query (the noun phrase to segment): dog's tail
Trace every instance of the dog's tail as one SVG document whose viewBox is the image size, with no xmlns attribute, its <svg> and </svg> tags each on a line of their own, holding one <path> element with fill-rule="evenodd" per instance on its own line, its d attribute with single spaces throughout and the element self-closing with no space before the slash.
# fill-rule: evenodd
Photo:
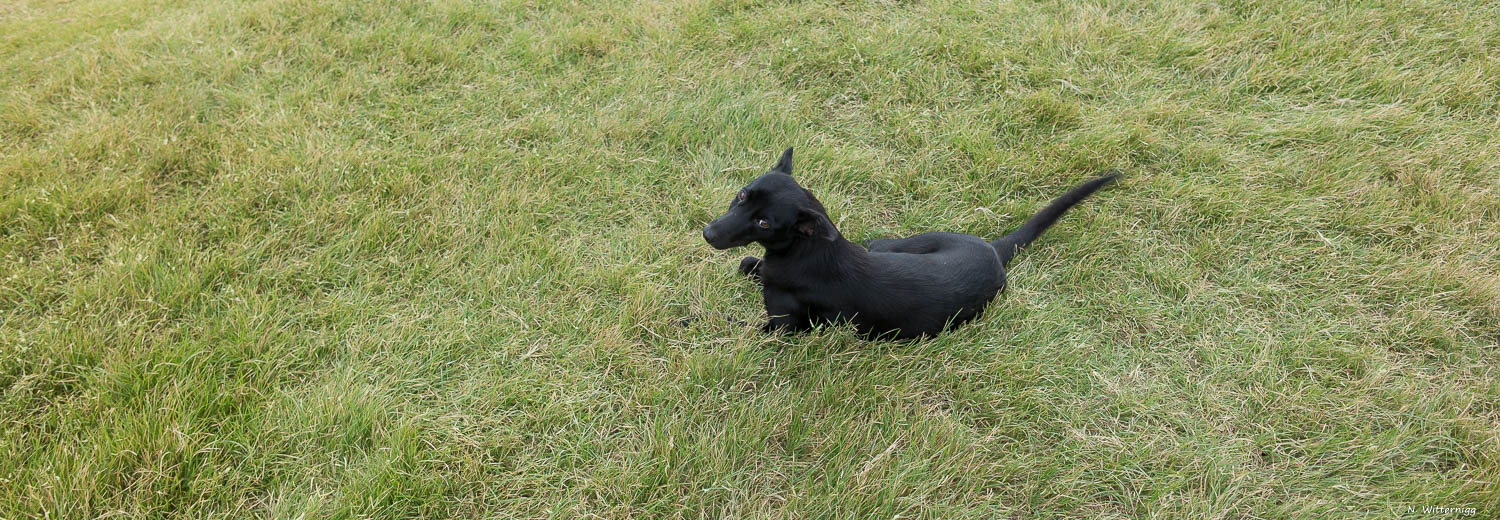
<svg viewBox="0 0 1500 520">
<path fill-rule="evenodd" d="M 1029 244 L 1059 219 L 1071 208 L 1106 185 L 1117 179 L 1121 173 L 1117 170 L 1109 170 L 1106 174 L 1075 187 L 1053 201 L 1042 210 L 1028 220 L 1019 228 L 991 243 L 996 249 L 1003 266 L 1007 265 L 1014 255 Z"/>
</svg>

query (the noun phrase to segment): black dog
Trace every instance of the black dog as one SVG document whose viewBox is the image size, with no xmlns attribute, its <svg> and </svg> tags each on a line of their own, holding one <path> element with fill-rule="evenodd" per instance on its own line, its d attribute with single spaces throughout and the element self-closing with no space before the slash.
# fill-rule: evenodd
<svg viewBox="0 0 1500 520">
<path fill-rule="evenodd" d="M 757 242 L 765 248 L 764 260 L 745 257 L 739 271 L 761 280 L 765 306 L 770 318 L 763 331 L 803 331 L 815 324 L 850 321 L 862 334 L 902 339 L 936 335 L 949 326 L 972 320 L 1005 287 L 1005 266 L 1013 256 L 1059 219 L 1067 210 L 1118 177 L 1115 172 L 1093 179 L 1065 193 L 1013 232 L 991 243 L 973 235 L 933 232 L 907 238 L 872 241 L 866 249 L 843 238 L 812 193 L 798 185 L 792 176 L 792 148 L 788 148 L 774 168 L 738 191 L 727 212 L 702 229 L 705 241 L 721 250 Z"/>
</svg>

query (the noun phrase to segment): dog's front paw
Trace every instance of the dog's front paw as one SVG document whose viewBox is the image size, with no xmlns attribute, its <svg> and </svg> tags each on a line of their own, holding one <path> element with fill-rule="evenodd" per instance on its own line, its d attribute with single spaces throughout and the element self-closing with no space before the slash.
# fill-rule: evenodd
<svg viewBox="0 0 1500 520">
<path fill-rule="evenodd" d="M 755 257 L 746 257 L 742 259 L 738 268 L 739 272 L 747 276 L 758 277 L 759 273 L 760 259 Z"/>
</svg>

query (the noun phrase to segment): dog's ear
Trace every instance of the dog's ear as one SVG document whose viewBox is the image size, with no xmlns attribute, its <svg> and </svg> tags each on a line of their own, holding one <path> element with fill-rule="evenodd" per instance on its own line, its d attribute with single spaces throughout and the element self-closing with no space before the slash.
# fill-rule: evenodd
<svg viewBox="0 0 1500 520">
<path fill-rule="evenodd" d="M 838 236 L 838 232 L 828 217 L 821 212 L 807 208 L 802 208 L 799 212 L 794 228 L 798 234 L 811 238 L 820 238 L 824 240 L 832 241 Z"/>
<path fill-rule="evenodd" d="M 777 164 L 773 167 L 773 171 L 778 171 L 791 176 L 793 169 L 793 148 L 790 147 L 785 150 Z"/>
</svg>

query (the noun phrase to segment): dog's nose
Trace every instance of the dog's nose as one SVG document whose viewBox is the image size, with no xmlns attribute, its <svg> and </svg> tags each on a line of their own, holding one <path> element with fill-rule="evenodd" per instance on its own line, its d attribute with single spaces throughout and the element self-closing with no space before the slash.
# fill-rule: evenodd
<svg viewBox="0 0 1500 520">
<path fill-rule="evenodd" d="M 717 237 L 709 227 L 704 227 L 702 233 L 705 241 L 710 243 L 714 242 Z"/>
</svg>

